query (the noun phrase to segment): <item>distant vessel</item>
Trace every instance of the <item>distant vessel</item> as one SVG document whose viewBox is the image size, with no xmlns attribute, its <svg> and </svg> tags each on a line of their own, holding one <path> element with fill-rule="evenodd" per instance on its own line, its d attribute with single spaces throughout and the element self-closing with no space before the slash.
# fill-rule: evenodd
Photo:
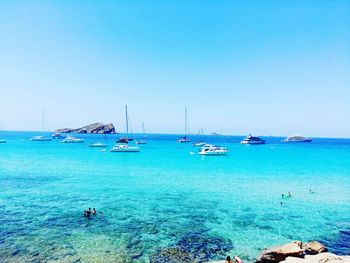
<svg viewBox="0 0 350 263">
<path fill-rule="evenodd" d="M 63 143 L 83 143 L 84 141 L 84 139 L 77 138 L 69 135 L 68 134 L 62 142 Z"/>
<path fill-rule="evenodd" d="M 185 135 L 179 139 L 178 140 L 177 142 L 182 143 L 186 143 L 191 142 L 190 138 L 187 137 L 188 128 L 187 125 L 188 127 L 187 112 L 187 107 L 185 107 Z"/>
<path fill-rule="evenodd" d="M 37 136 L 39 135 L 31 137 L 30 141 L 52 141 L 52 138 L 50 137 L 46 137 L 43 135 L 41 135 Z M 42 130 L 44 133 L 45 129 L 45 123 L 44 110 L 42 110 Z"/>
<path fill-rule="evenodd" d="M 52 139 L 48 137 L 42 136 L 34 136 L 32 137 L 31 137 L 30 141 L 52 141 Z"/>
<path fill-rule="evenodd" d="M 64 137 L 59 133 L 54 133 L 50 136 L 54 139 L 63 139 Z"/>
<path fill-rule="evenodd" d="M 307 138 L 299 135 L 293 135 L 295 136 L 290 136 L 283 140 L 283 142 L 311 142 L 312 140 L 311 138 Z"/>
<path fill-rule="evenodd" d="M 248 136 L 244 138 L 241 142 L 241 144 L 249 144 L 253 145 L 258 144 L 265 144 L 265 140 L 261 139 L 262 138 L 252 136 L 250 133 Z"/>
<path fill-rule="evenodd" d="M 197 142 L 192 144 L 193 147 L 202 147 L 206 145 L 207 143 L 203 141 L 199 141 Z"/>
<path fill-rule="evenodd" d="M 129 119 L 128 114 L 127 105 L 125 105 L 125 110 L 126 128 L 126 136 L 121 138 L 117 141 L 117 144 L 109 151 L 114 152 L 140 152 L 140 148 L 137 146 L 132 146 L 128 145 L 128 142 L 131 141 L 129 137 L 128 139 L 128 129 L 129 125 L 128 123 Z"/>
<path fill-rule="evenodd" d="M 0 143 L 5 143 L 8 142 L 4 139 L 1 139 L 0 137 Z M 2 131 L 2 126 L 0 127 L 1 129 Z"/>
<path fill-rule="evenodd" d="M 225 155 L 230 151 L 227 148 L 219 146 L 215 146 L 211 145 L 208 147 L 202 147 L 200 151 L 199 150 L 199 155 L 205 155 L 216 156 L 221 155 Z"/>
<path fill-rule="evenodd" d="M 90 142 L 89 147 L 106 147 L 108 146 L 104 143 L 100 142 L 93 142 L 95 143 L 91 143 Z"/>
<path fill-rule="evenodd" d="M 136 141 L 136 144 L 147 144 L 147 141 L 145 139 L 145 133 L 144 122 L 142 122 L 142 134 L 143 134 L 141 139 Z"/>
</svg>

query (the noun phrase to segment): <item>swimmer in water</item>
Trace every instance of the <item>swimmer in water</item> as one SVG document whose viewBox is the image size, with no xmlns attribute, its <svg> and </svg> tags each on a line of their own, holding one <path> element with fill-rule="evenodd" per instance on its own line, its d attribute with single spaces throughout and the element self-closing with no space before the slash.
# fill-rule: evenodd
<svg viewBox="0 0 350 263">
<path fill-rule="evenodd" d="M 242 260 L 237 256 L 234 257 L 235 263 L 242 263 Z"/>
</svg>

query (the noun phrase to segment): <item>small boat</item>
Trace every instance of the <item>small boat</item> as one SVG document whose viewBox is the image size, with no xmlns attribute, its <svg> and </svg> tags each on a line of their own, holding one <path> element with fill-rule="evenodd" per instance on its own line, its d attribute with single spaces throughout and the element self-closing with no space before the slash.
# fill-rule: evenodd
<svg viewBox="0 0 350 263">
<path fill-rule="evenodd" d="M 193 147 L 202 147 L 206 145 L 208 143 L 206 143 L 202 141 L 198 141 L 198 142 L 192 144 Z"/>
<path fill-rule="evenodd" d="M 243 144 L 257 145 L 258 144 L 265 144 L 265 140 L 262 139 L 258 137 L 255 137 L 250 134 L 251 135 L 249 135 L 243 139 L 240 143 Z"/>
<path fill-rule="evenodd" d="M 293 135 L 295 136 L 290 136 L 283 140 L 282 142 L 311 142 L 312 140 L 311 138 L 307 138 L 299 135 Z"/>
<path fill-rule="evenodd" d="M 76 138 L 72 136 L 68 136 L 70 135 L 66 136 L 62 142 L 63 143 L 83 143 L 84 141 L 84 139 Z"/>
<path fill-rule="evenodd" d="M 176 142 L 181 143 L 188 143 L 192 141 L 186 136 L 183 137 L 177 140 L 179 141 Z"/>
<path fill-rule="evenodd" d="M 50 136 L 54 139 L 63 139 L 64 137 L 59 133 L 54 133 Z"/>
<path fill-rule="evenodd" d="M 218 146 L 212 146 L 210 147 L 204 147 L 199 151 L 199 155 L 203 155 L 216 156 L 225 155 L 227 154 L 229 150 L 227 148 Z"/>
<path fill-rule="evenodd" d="M 188 127 L 187 129 L 188 124 L 187 115 L 187 107 L 185 107 L 185 135 L 176 141 L 179 143 L 187 143 L 191 142 L 190 138 L 187 137 Z"/>
<path fill-rule="evenodd" d="M 123 137 L 119 138 L 116 142 L 117 143 L 126 143 L 126 145 L 129 141 L 133 141 L 133 138 Z"/>
<path fill-rule="evenodd" d="M 6 143 L 7 141 L 3 139 L 0 139 L 0 143 Z"/>
<path fill-rule="evenodd" d="M 137 146 L 131 146 L 127 144 L 117 144 L 109 151 L 114 152 L 140 152 L 140 148 Z"/>
<path fill-rule="evenodd" d="M 106 147 L 108 146 L 104 143 L 100 142 L 93 142 L 95 143 L 91 143 L 90 142 L 89 147 Z"/>
<path fill-rule="evenodd" d="M 52 138 L 47 137 L 43 136 L 34 136 L 32 137 L 31 137 L 30 141 L 52 141 Z"/>
<path fill-rule="evenodd" d="M 139 144 L 147 144 L 147 141 L 145 140 L 138 140 L 134 143 Z"/>
</svg>

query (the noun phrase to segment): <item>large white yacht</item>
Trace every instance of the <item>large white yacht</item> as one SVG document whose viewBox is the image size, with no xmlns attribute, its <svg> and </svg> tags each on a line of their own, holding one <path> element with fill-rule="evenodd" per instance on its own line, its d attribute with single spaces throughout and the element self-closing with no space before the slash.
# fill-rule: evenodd
<svg viewBox="0 0 350 263">
<path fill-rule="evenodd" d="M 283 142 L 311 142 L 312 140 L 312 138 L 308 138 L 298 135 L 292 135 L 294 136 L 290 136 L 283 140 Z"/>
<path fill-rule="evenodd" d="M 250 134 L 248 136 L 243 139 L 240 143 L 243 144 L 249 144 L 253 145 L 254 143 L 254 145 L 259 144 L 265 144 L 265 140 L 262 139 L 258 137 L 255 137 Z"/>
<path fill-rule="evenodd" d="M 62 142 L 63 143 L 83 143 L 84 141 L 84 139 L 77 138 L 69 135 L 68 134 Z"/>
</svg>

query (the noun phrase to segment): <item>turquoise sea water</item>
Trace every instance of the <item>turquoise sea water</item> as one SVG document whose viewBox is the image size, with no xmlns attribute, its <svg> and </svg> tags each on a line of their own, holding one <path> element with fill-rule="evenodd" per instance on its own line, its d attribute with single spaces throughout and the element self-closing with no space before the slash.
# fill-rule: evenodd
<svg viewBox="0 0 350 263">
<path fill-rule="evenodd" d="M 28 140 L 33 134 L 28 132 L 3 132 L 2 137 L 8 140 L 6 144 L 0 144 L 0 262 L 34 262 L 49 261 L 74 262 L 166 262 L 169 254 L 200 261 L 224 258 L 227 254 L 240 256 L 247 262 L 252 262 L 262 248 L 295 240 L 318 240 L 323 242 L 334 252 L 342 254 L 350 253 L 350 139 L 314 139 L 313 143 L 297 144 L 280 144 L 282 138 L 266 137 L 267 144 L 255 146 L 242 145 L 238 143 L 242 137 L 206 137 L 207 141 L 226 145 L 231 150 L 227 156 L 201 156 L 189 153 L 198 151 L 189 144 L 178 144 L 176 135 L 149 135 L 148 145 L 141 145 L 141 153 L 120 153 L 102 152 L 97 148 L 85 147 L 89 142 L 100 139 L 100 135 L 76 135 L 86 139 L 85 144 L 62 144 L 57 141 L 47 142 L 32 142 Z M 83 216 L 83 210 L 89 207 L 104 212 L 88 219 Z M 281 200 L 281 193 L 292 192 L 292 198 Z M 117 135 L 108 135 L 110 150 Z"/>
</svg>

